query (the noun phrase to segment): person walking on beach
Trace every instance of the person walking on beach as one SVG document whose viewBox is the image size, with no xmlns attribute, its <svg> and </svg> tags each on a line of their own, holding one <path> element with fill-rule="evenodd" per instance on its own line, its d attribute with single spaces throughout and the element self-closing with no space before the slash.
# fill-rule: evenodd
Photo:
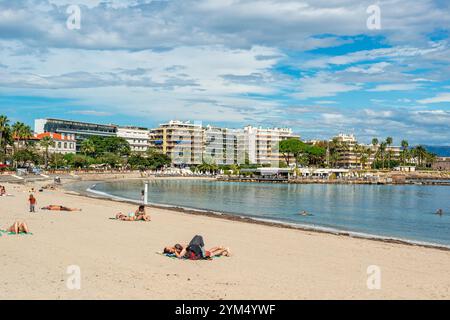
<svg viewBox="0 0 450 320">
<path fill-rule="evenodd" d="M 28 199 L 30 207 L 30 211 L 28 211 L 34 213 L 36 212 L 35 209 L 36 201 L 37 203 L 36 199 L 33 194 L 30 194 L 29 199 Z"/>
</svg>

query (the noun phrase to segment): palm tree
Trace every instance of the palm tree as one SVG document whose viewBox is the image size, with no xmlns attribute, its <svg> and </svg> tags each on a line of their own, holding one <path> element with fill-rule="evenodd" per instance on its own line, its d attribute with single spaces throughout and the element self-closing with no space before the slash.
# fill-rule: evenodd
<svg viewBox="0 0 450 320">
<path fill-rule="evenodd" d="M 49 136 L 45 136 L 39 142 L 42 147 L 45 148 L 45 167 L 47 170 L 48 166 L 48 151 L 49 147 L 54 147 L 55 143 L 53 139 Z"/>
<path fill-rule="evenodd" d="M 385 158 L 386 146 L 386 142 L 381 142 L 379 146 L 378 153 L 381 158 L 382 162 L 382 169 L 386 168 L 385 167 Z"/>
<path fill-rule="evenodd" d="M 422 145 L 418 145 L 413 149 L 414 153 L 414 154 L 417 158 L 419 167 L 421 167 L 423 163 L 423 161 L 426 157 L 428 154 L 426 150 Z"/>
<path fill-rule="evenodd" d="M 377 138 L 373 138 L 372 141 L 372 145 L 375 147 L 378 145 L 379 141 Z"/>
<path fill-rule="evenodd" d="M 406 161 L 407 156 L 408 148 L 409 145 L 407 140 L 402 140 L 401 143 L 402 150 L 401 157 L 402 163 L 404 164 L 408 163 Z"/>
<path fill-rule="evenodd" d="M 81 151 L 85 156 L 94 154 L 96 150 L 95 146 L 92 140 L 88 139 L 87 139 L 83 141 L 81 145 Z"/>
<path fill-rule="evenodd" d="M 11 133 L 14 141 L 17 141 L 17 145 L 20 150 L 20 141 L 25 140 L 31 137 L 32 133 L 31 128 L 27 125 L 21 122 L 17 122 L 13 124 Z M 14 145 L 12 149 L 15 149 Z"/>
<path fill-rule="evenodd" d="M 389 150 L 387 154 L 388 156 L 388 166 L 390 169 L 391 163 L 391 157 L 392 153 L 390 149 L 390 145 L 391 146 L 393 142 L 393 138 L 389 136 L 386 139 L 386 145 L 388 149 L 389 147 Z"/>
<path fill-rule="evenodd" d="M 0 115 L 0 147 L 2 147 L 3 146 L 4 138 L 6 131 L 9 130 L 9 119 L 4 115 Z"/>
</svg>

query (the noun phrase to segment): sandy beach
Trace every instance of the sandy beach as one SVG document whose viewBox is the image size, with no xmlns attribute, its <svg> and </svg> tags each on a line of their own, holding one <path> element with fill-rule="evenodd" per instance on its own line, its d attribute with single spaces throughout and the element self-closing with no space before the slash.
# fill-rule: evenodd
<svg viewBox="0 0 450 320">
<path fill-rule="evenodd" d="M 81 208 L 82 212 L 55 212 L 38 210 L 36 214 L 28 213 L 27 200 L 30 188 L 37 185 L 5 184 L 10 197 L 0 197 L 0 228 L 4 229 L 16 220 L 26 221 L 31 229 L 32 235 L 1 235 L 0 240 L 0 299 L 450 299 L 450 251 L 347 237 L 321 233 L 281 228 L 183 213 L 165 209 L 150 208 L 152 222 L 127 222 L 111 220 L 117 212 L 130 212 L 135 210 L 136 205 L 69 194 L 62 190 L 48 190 L 36 193 L 38 207 L 55 204 Z M 187 261 L 168 258 L 157 253 L 166 245 L 188 242 L 196 234 L 204 235 L 206 247 L 222 245 L 232 248 L 233 256 L 206 261 Z M 73 290 L 67 288 L 67 268 L 72 265 L 79 266 L 81 271 L 81 289 Z M 381 273 L 381 289 L 369 289 L 367 268 L 372 265 L 379 266 Z"/>
</svg>

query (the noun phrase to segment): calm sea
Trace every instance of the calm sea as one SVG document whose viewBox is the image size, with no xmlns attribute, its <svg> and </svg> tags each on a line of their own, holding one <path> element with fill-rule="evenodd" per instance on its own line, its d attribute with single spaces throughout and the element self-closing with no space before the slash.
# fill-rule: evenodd
<svg viewBox="0 0 450 320">
<path fill-rule="evenodd" d="M 243 183 L 197 180 L 179 180 L 158 180 L 149 182 L 149 203 L 160 204 L 208 210 L 277 221 L 372 235 L 439 244 L 450 246 L 450 186 L 395 185 L 352 185 Z M 143 181 L 99 182 L 92 190 L 128 199 L 139 200 L 143 185 Z M 443 217 L 434 214 L 439 207 L 445 211 Z M 303 210 L 309 212 L 312 216 L 302 216 L 298 214 Z"/>
</svg>

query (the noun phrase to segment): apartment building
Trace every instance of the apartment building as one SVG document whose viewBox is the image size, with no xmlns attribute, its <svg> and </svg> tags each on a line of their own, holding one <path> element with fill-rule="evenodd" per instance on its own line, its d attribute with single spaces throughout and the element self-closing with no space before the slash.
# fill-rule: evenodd
<svg viewBox="0 0 450 320">
<path fill-rule="evenodd" d="M 337 142 L 337 148 L 338 158 L 336 164 L 338 167 L 349 168 L 356 168 L 360 166 L 360 158 L 357 153 L 357 148 L 358 142 L 353 134 L 346 134 L 340 133 L 332 139 Z"/>
<path fill-rule="evenodd" d="M 253 164 L 270 164 L 273 166 L 279 166 L 280 161 L 283 161 L 283 157 L 279 150 L 279 143 L 284 140 L 291 138 L 298 138 L 300 137 L 293 134 L 292 129 L 286 128 L 264 128 L 260 127 L 246 126 L 244 129 L 244 146 L 249 162 Z"/>
<path fill-rule="evenodd" d="M 245 163 L 245 153 L 244 134 L 244 130 L 240 129 L 234 129 L 215 127 L 209 125 L 204 128 L 203 135 L 203 142 L 204 146 L 203 151 L 203 158 L 206 162 L 210 161 L 218 165 L 223 165 L 240 164 Z"/>
<path fill-rule="evenodd" d="M 203 155 L 203 127 L 199 124 L 172 120 L 168 123 L 162 124 L 157 128 L 151 130 L 151 136 L 150 145 L 171 157 L 173 164 L 181 166 L 188 165 L 196 165 L 202 163 Z"/>
<path fill-rule="evenodd" d="M 123 127 L 117 127 L 117 136 L 125 139 L 130 145 L 131 151 L 136 152 L 145 152 L 148 150 L 150 143 L 150 130 L 146 128 L 129 126 Z"/>
<path fill-rule="evenodd" d="M 235 129 L 216 127 L 208 125 L 204 127 L 200 124 L 194 124 L 189 122 L 173 121 L 168 122 L 170 123 L 162 124 L 157 128 L 151 130 L 151 134 L 150 144 L 172 158 L 175 165 L 191 165 L 200 164 L 204 161 L 221 165 L 242 164 L 247 161 L 252 164 L 271 164 L 278 167 L 280 161 L 283 161 L 283 157 L 279 152 L 279 142 L 287 138 L 298 137 L 293 134 L 291 129 L 273 128 L 268 129 L 259 127 L 248 126 L 242 129 Z"/>
</svg>

